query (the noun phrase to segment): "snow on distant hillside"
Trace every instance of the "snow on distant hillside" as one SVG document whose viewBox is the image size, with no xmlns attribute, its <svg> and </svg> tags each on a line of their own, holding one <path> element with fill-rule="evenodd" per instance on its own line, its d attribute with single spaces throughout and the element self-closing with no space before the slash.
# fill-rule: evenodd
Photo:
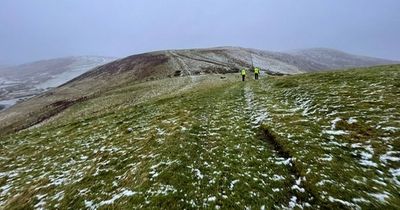
<svg viewBox="0 0 400 210">
<path fill-rule="evenodd" d="M 288 53 L 310 62 L 317 63 L 323 66 L 327 69 L 349 68 L 379 65 L 399 63 L 398 61 L 395 61 L 378 58 L 357 55 L 353 55 L 348 53 L 333 49 L 323 48 L 312 48 L 308 49 L 295 50 Z"/>
<path fill-rule="evenodd" d="M 83 57 L 80 57 L 74 62 L 67 66 L 68 70 L 61 73 L 60 74 L 52 75 L 50 79 L 42 83 L 35 85 L 36 89 L 37 88 L 45 89 L 51 87 L 56 87 L 78 76 L 95 67 L 109 62 L 114 59 L 112 59 L 103 57 L 94 57 L 87 56 Z"/>
<path fill-rule="evenodd" d="M 0 108 L 7 108 L 15 103 L 19 100 L 31 97 L 41 93 L 46 89 L 56 87 L 82 74 L 91 69 L 114 60 L 114 58 L 95 56 L 78 56 L 76 57 L 70 57 L 45 60 L 0 69 Z"/>
</svg>

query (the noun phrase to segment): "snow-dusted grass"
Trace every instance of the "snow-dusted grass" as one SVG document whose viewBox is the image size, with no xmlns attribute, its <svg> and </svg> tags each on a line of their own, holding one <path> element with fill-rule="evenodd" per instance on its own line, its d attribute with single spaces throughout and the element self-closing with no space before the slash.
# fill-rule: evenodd
<svg viewBox="0 0 400 210">
<path fill-rule="evenodd" d="M 389 208 L 399 208 L 400 202 L 398 194 L 400 190 L 398 174 L 392 173 L 400 168 L 400 107 L 398 103 L 400 71 L 399 66 L 385 66 L 379 67 L 321 74 L 308 74 L 289 77 L 278 78 L 267 84 L 258 84 L 254 89 L 269 89 L 267 96 L 262 90 L 254 98 L 263 98 L 258 105 L 259 109 L 267 109 L 272 119 L 265 122 L 267 127 L 277 133 L 280 143 L 288 150 L 295 160 L 296 165 L 307 178 L 307 186 L 317 192 L 323 205 L 338 205 L 342 208 L 359 208 L 385 206 Z"/>
<path fill-rule="evenodd" d="M 176 81 L 169 93 L 166 89 L 166 80 L 149 82 L 116 89 L 104 93 L 97 98 L 75 105 L 48 124 L 0 138 L 0 208 L 16 208 L 96 209 L 109 208 L 122 209 L 153 208 L 190 209 L 194 208 L 259 209 L 284 208 L 399 208 L 400 150 L 399 140 L 400 108 L 396 100 L 399 96 L 399 66 L 360 70 L 268 78 L 257 81 L 235 82 L 237 75 L 227 77 L 226 81 L 220 79 L 207 82 L 203 76 L 199 76 L 199 84 L 192 84 L 191 78 L 171 79 Z M 275 134 L 276 140 L 291 157 L 287 158 L 280 157 L 262 138 L 262 129 L 266 127 Z M 186 85 L 190 85 L 189 89 L 178 91 Z M 317 197 L 311 199 L 304 194 L 311 194 Z"/>
</svg>

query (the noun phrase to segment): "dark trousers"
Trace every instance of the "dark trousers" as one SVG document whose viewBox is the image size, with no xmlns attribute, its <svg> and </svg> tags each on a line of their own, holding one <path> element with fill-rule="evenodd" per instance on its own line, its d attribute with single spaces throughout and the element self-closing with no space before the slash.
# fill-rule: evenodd
<svg viewBox="0 0 400 210">
<path fill-rule="evenodd" d="M 245 75 L 242 75 L 242 81 L 245 81 Z"/>
<path fill-rule="evenodd" d="M 258 78 L 259 74 L 257 73 L 255 73 L 255 79 L 258 80 Z"/>
</svg>

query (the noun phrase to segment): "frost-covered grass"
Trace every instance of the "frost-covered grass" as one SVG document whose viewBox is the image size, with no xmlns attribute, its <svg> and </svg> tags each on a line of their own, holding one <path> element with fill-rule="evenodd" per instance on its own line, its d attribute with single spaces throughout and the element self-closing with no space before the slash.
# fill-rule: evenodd
<svg viewBox="0 0 400 210">
<path fill-rule="evenodd" d="M 290 208 L 400 208 L 400 171 L 400 108 L 398 103 L 400 84 L 400 66 L 385 66 L 368 69 L 279 77 L 264 78 L 258 81 L 235 82 L 236 76 L 195 84 L 178 82 L 170 92 L 164 89 L 165 85 L 156 81 L 120 88 L 104 93 L 97 98 L 73 106 L 51 122 L 39 127 L 0 138 L 0 207 L 5 209 L 34 208 L 74 209 L 131 208 L 209 208 L 242 209 L 248 207 L 253 209 Z M 263 139 L 263 129 L 268 129 L 282 148 L 290 157 L 283 157 Z"/>
</svg>

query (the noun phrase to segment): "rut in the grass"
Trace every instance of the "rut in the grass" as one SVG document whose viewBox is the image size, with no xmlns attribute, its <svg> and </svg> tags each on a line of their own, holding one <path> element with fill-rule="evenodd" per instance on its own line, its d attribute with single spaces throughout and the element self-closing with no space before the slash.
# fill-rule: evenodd
<svg viewBox="0 0 400 210">
<path fill-rule="evenodd" d="M 275 155 L 280 158 L 284 158 L 287 162 L 288 170 L 293 178 L 293 185 L 291 189 L 292 196 L 296 196 L 297 199 L 299 199 L 299 203 L 308 203 L 313 206 L 319 202 L 317 200 L 318 198 L 312 190 L 307 186 L 306 181 L 301 175 L 301 173 L 296 166 L 296 162 L 294 161 L 292 156 L 276 139 L 275 135 L 266 127 L 262 125 L 262 134 L 261 139 L 268 144 Z"/>
<path fill-rule="evenodd" d="M 297 167 L 295 162 L 292 156 L 276 139 L 274 135 L 270 131 L 267 127 L 262 125 L 263 121 L 269 113 L 259 113 L 256 111 L 258 102 L 253 93 L 252 89 L 250 85 L 246 85 L 244 89 L 244 97 L 246 101 L 247 106 L 246 111 L 251 117 L 250 118 L 251 127 L 257 132 L 261 132 L 260 139 L 267 143 L 276 159 L 284 159 L 285 164 L 288 168 L 288 172 L 289 172 L 292 178 L 292 185 L 290 191 L 291 192 L 289 206 L 293 207 L 297 205 L 306 206 L 309 204 L 315 206 L 319 203 L 318 198 L 312 190 L 307 186 L 305 178 L 301 176 L 301 174 Z M 259 115 L 265 116 L 262 119 Z"/>
</svg>

